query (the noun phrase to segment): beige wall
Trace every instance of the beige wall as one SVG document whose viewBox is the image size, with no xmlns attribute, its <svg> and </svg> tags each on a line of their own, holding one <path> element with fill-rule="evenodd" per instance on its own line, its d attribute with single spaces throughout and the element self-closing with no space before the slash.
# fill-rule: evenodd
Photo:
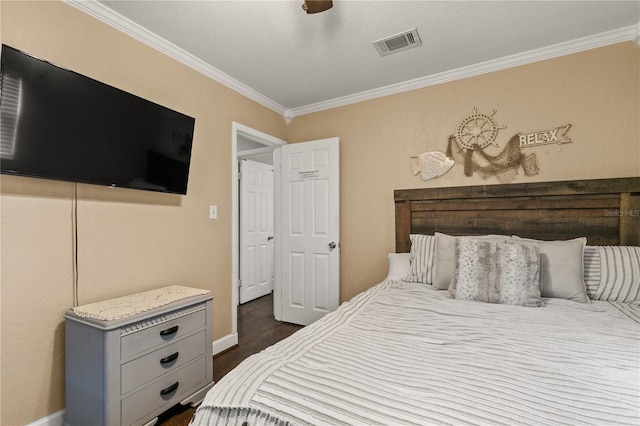
<svg viewBox="0 0 640 426">
<path fill-rule="evenodd" d="M 387 269 L 386 254 L 395 250 L 393 189 L 498 184 L 495 178 L 484 180 L 477 176 L 465 177 L 462 165 L 456 165 L 444 176 L 426 183 L 411 174 L 409 157 L 417 153 L 446 150 L 448 136 L 454 133 L 459 123 L 477 108 L 479 112 L 490 114 L 496 108 L 496 122 L 508 128 L 499 131 L 496 141 L 503 145 L 515 133 L 542 130 L 569 123 L 573 125 L 568 134 L 574 143 L 526 148 L 525 153 L 536 153 L 540 169 L 538 176 L 527 177 L 521 172 L 514 182 L 540 182 L 597 178 L 640 176 L 640 47 L 632 41 L 457 81 L 294 118 L 289 127 L 289 143 L 335 136 L 341 137 L 341 300 L 346 300 L 384 278 Z"/>
<path fill-rule="evenodd" d="M 212 290 L 214 294 L 214 340 L 231 333 L 231 252 L 231 122 L 236 121 L 282 139 L 286 139 L 286 124 L 280 115 L 248 99 L 62 2 L 15 2 L 1 1 L 1 42 L 197 118 L 187 196 L 180 196 L 78 184 L 78 296 L 81 304 L 172 284 L 187 285 Z M 73 243 L 72 218 L 74 184 L 1 175 L 1 320 L 2 328 L 1 377 L 2 425 L 24 424 L 64 408 L 64 337 L 63 314 L 73 302 Z M 208 220 L 208 204 L 218 204 L 219 220 Z"/>
<path fill-rule="evenodd" d="M 280 138 L 301 141 L 339 135 L 342 142 L 342 301 L 385 277 L 387 253 L 394 250 L 393 188 L 492 184 L 498 181 L 464 176 L 459 165 L 439 179 L 424 183 L 409 172 L 409 155 L 430 150 L 445 151 L 447 137 L 476 106 L 481 113 L 496 110 L 495 120 L 508 127 L 498 133 L 498 143 L 518 132 L 540 130 L 571 122 L 572 144 L 531 148 L 538 155 L 541 172 L 535 177 L 518 176 L 516 183 L 640 175 L 639 114 L 640 47 L 630 42 L 295 118 L 287 130 L 282 117 L 61 2 L 0 2 L 1 41 L 197 118 L 188 197 L 78 185 L 79 301 L 85 303 L 175 283 L 210 289 L 214 292 L 214 339 L 230 333 L 230 266 L 231 219 L 230 144 L 232 120 Z M 1 322 L 1 425 L 24 424 L 64 408 L 63 314 L 73 301 L 73 184 L 1 175 Z M 219 220 L 210 222 L 207 217 L 209 203 L 219 206 Z"/>
</svg>

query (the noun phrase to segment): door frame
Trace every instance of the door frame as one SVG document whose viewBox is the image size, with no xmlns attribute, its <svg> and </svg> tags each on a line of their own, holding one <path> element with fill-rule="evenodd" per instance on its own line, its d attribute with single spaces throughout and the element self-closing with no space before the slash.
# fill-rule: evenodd
<svg viewBox="0 0 640 426">
<path fill-rule="evenodd" d="M 274 149 L 287 144 L 287 142 L 234 121 L 233 120 L 232 125 L 231 158 L 232 204 L 231 208 L 232 214 L 232 228 L 231 251 L 232 266 L 231 287 L 231 334 L 237 338 L 238 329 L 237 324 L 238 290 L 239 268 L 239 185 L 238 152 L 237 148 L 238 142 L 238 135 Z M 274 202 L 274 207 L 277 213 L 278 208 Z M 277 229 L 276 231 L 276 242 L 277 240 Z M 276 182 L 273 183 L 275 188 Z"/>
</svg>

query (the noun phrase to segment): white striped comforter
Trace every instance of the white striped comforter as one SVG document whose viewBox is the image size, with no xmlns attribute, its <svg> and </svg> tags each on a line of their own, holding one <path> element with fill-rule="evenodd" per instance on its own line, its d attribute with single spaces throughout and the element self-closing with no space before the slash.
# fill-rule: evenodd
<svg viewBox="0 0 640 426">
<path fill-rule="evenodd" d="M 587 304 L 547 298 L 542 309 L 451 300 L 445 292 L 437 292 L 422 284 L 389 281 L 381 283 L 344 304 L 336 311 L 279 343 L 247 359 L 212 388 L 192 421 L 192 425 L 248 424 L 379 425 L 421 425 L 438 424 L 461 425 L 640 425 L 640 308 L 636 305 L 602 302 Z"/>
</svg>

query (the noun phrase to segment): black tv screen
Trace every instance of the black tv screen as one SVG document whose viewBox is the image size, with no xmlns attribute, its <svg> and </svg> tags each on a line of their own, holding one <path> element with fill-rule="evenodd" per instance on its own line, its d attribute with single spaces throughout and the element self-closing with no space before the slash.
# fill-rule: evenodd
<svg viewBox="0 0 640 426">
<path fill-rule="evenodd" d="M 34 57 L 3 44 L 1 62 L 0 128 L 0 172 L 7 174 L 173 193 L 186 195 L 195 119 L 116 88 Z"/>
</svg>

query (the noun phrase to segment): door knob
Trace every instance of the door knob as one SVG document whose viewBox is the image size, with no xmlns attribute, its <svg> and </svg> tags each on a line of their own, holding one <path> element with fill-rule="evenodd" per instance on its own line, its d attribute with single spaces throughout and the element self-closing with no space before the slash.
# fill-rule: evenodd
<svg viewBox="0 0 640 426">
<path fill-rule="evenodd" d="M 336 245 L 336 243 L 334 242 L 330 242 L 328 246 L 330 250 L 331 250 L 335 249 Z"/>
<path fill-rule="evenodd" d="M 274 239 L 274 237 L 272 236 L 268 236 L 268 241 L 270 241 Z"/>
</svg>

